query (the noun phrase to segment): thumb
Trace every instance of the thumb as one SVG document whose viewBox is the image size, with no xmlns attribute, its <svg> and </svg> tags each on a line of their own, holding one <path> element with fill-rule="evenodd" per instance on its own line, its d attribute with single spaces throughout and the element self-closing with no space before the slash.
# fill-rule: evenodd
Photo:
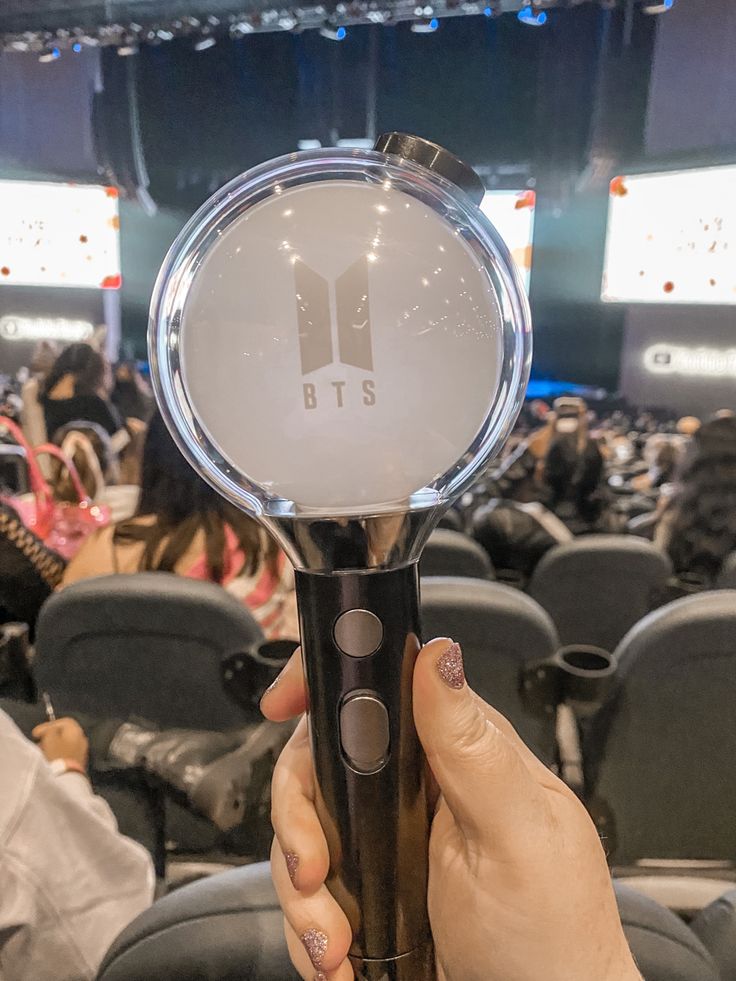
<svg viewBox="0 0 736 981">
<path fill-rule="evenodd" d="M 436 639 L 426 645 L 419 654 L 414 672 L 413 691 L 415 724 L 430 766 L 455 821 L 467 836 L 482 840 L 492 840 L 494 848 L 517 847 L 521 836 L 527 837 L 546 801 L 542 790 L 527 766 L 510 726 L 505 732 L 493 719 L 506 723 L 470 689 L 465 679 L 461 648 L 448 639 Z"/>
</svg>

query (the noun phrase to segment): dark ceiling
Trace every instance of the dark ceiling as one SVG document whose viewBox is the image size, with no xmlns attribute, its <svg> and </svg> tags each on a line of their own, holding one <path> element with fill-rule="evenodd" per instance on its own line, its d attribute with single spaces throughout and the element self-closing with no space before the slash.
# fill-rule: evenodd
<svg viewBox="0 0 736 981">
<path fill-rule="evenodd" d="M 101 43 L 121 43 L 114 33 L 128 31 L 131 25 L 147 28 L 161 26 L 176 36 L 190 34 L 231 32 L 241 22 L 248 24 L 246 31 L 278 30 L 320 26 L 325 23 L 394 22 L 434 16 L 443 17 L 483 13 L 494 15 L 517 11 L 528 4 L 529 0 L 426 0 L 424 6 L 414 0 L 241 0 L 76 0 L 3 0 L 0 4 L 0 35 L 20 35 L 24 32 L 83 32 L 98 37 L 102 27 Z M 540 11 L 557 6 L 570 7 L 588 3 L 594 0 L 533 0 L 533 6 Z M 598 0 L 611 6 L 635 0 Z M 105 28 L 113 28 L 111 35 L 106 35 Z"/>
</svg>

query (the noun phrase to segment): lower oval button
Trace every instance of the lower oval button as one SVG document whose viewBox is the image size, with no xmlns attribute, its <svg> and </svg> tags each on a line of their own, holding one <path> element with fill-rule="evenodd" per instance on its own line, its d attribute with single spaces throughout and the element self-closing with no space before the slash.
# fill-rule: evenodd
<svg viewBox="0 0 736 981">
<path fill-rule="evenodd" d="M 340 712 L 340 734 L 343 753 L 352 768 L 361 773 L 367 774 L 374 773 L 381 769 L 387 761 L 390 747 L 390 736 L 388 711 L 383 703 L 374 692 L 358 691 L 348 695 L 343 702 Z"/>
</svg>

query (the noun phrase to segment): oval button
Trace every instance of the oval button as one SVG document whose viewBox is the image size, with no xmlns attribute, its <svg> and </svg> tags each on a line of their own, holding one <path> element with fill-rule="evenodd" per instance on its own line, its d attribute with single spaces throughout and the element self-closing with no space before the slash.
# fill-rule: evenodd
<svg viewBox="0 0 736 981">
<path fill-rule="evenodd" d="M 390 747 L 389 717 L 386 707 L 377 695 L 362 691 L 349 694 L 342 705 L 340 712 L 340 734 L 343 753 L 352 767 L 357 771 L 365 774 L 374 773 L 381 769 L 387 761 Z"/>
<path fill-rule="evenodd" d="M 338 617 L 334 627 L 334 640 L 341 652 L 349 656 L 359 658 L 371 655 L 380 647 L 383 639 L 383 627 L 379 618 L 369 611 L 362 609 L 353 609 L 345 612 Z"/>
</svg>

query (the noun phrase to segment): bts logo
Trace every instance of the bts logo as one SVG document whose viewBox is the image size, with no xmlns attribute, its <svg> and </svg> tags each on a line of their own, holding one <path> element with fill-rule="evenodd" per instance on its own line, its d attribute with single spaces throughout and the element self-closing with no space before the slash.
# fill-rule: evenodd
<svg viewBox="0 0 736 981">
<path fill-rule="evenodd" d="M 365 255 L 347 268 L 334 282 L 334 298 L 337 326 L 337 341 L 338 359 L 334 355 L 329 282 L 298 258 L 294 264 L 299 339 L 302 376 L 336 362 L 373 373 L 373 356 L 369 300 L 368 261 Z M 318 403 L 317 383 L 305 381 L 303 388 L 305 409 L 317 408 Z M 362 383 L 362 403 L 367 406 L 375 405 L 375 390 L 373 379 L 365 379 Z M 337 408 L 344 408 L 346 380 L 330 381 Z"/>
</svg>

